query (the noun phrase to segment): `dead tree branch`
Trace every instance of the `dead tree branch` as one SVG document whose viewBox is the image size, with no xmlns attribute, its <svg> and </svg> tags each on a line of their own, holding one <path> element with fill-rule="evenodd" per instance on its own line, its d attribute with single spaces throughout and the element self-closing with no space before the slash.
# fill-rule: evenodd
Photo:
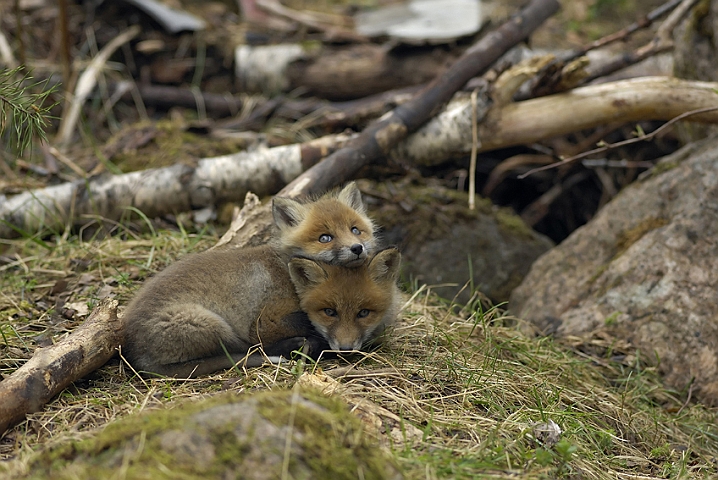
<svg viewBox="0 0 718 480">
<path fill-rule="evenodd" d="M 489 108 L 480 102 L 479 109 L 485 113 L 478 132 L 479 152 L 536 142 L 553 137 L 616 122 L 628 122 L 644 120 L 668 120 L 690 111 L 718 106 L 717 83 L 689 81 L 665 77 L 644 77 L 583 87 L 562 93 L 505 105 L 501 108 Z M 437 165 L 449 159 L 469 154 L 472 145 L 471 122 L 471 103 L 468 94 L 455 99 L 439 114 L 408 139 L 395 148 L 391 155 L 395 159 L 427 166 Z M 692 122 L 718 123 L 718 112 L 708 111 L 691 117 Z"/>
<path fill-rule="evenodd" d="M 672 37 L 673 31 L 684 16 L 694 7 L 698 0 L 682 0 L 679 4 L 659 27 L 651 41 L 632 52 L 616 55 L 611 59 L 598 65 L 587 68 L 586 77 L 582 79 L 581 84 L 587 84 L 592 81 L 627 67 L 638 63 L 645 59 L 662 52 L 672 49 L 674 45 Z"/>
<path fill-rule="evenodd" d="M 618 41 L 624 41 L 631 35 L 637 31 L 650 27 L 656 20 L 665 14 L 673 10 L 685 0 L 669 0 L 669 1 L 653 10 L 635 22 L 624 28 L 618 31 L 601 38 L 579 49 L 573 51 L 561 58 L 564 62 L 568 62 L 584 55 L 590 51 L 597 49 Z"/>
<path fill-rule="evenodd" d="M 629 122 L 643 120 L 669 120 L 686 112 L 700 108 L 718 106 L 718 96 L 715 92 L 716 83 L 685 81 L 667 77 L 645 77 L 605 84 L 583 87 L 564 93 L 511 104 L 498 111 L 490 111 L 480 127 L 480 138 L 483 143 L 481 149 L 488 150 L 513 145 L 529 143 L 615 121 Z M 715 123 L 718 119 L 717 112 L 705 112 L 692 118 L 693 121 Z"/>
<path fill-rule="evenodd" d="M 64 339 L 51 347 L 37 349 L 31 359 L 0 383 L 0 435 L 8 428 L 22 420 L 26 414 L 38 411 L 53 397 L 74 381 L 90 373 L 105 364 L 114 354 L 117 348 L 123 341 L 123 331 L 122 323 L 117 316 L 117 308 L 118 304 L 116 300 L 106 300 L 95 309 L 87 320 Z"/>
</svg>

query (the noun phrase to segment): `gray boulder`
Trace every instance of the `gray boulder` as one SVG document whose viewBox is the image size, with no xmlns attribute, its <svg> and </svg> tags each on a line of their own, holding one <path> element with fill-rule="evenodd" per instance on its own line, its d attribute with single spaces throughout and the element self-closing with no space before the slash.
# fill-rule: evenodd
<svg viewBox="0 0 718 480">
<path fill-rule="evenodd" d="M 560 336 L 581 335 L 603 329 L 618 338 L 627 340 L 642 352 L 641 357 L 656 362 L 668 385 L 683 390 L 693 381 L 693 393 L 707 404 L 718 405 L 718 139 L 713 138 L 688 146 L 665 158 L 654 169 L 651 176 L 626 188 L 592 220 L 538 260 L 520 286 L 512 293 L 509 305 L 512 313 L 536 326 L 542 333 Z"/>
</svg>

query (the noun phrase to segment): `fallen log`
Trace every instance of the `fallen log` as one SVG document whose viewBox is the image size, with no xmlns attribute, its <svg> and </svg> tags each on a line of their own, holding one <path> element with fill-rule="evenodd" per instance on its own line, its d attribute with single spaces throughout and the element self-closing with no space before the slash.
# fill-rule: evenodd
<svg viewBox="0 0 718 480">
<path fill-rule="evenodd" d="M 235 73 L 244 91 L 255 93 L 273 94 L 299 89 L 309 95 L 335 101 L 356 99 L 391 90 L 429 82 L 459 55 L 442 47 L 429 49 L 391 50 L 382 45 L 364 43 L 338 47 L 307 48 L 293 44 L 285 45 L 257 46 L 246 45 L 240 46 L 235 54 L 236 62 Z"/>
<path fill-rule="evenodd" d="M 68 336 L 56 344 L 45 348 L 38 348 L 31 359 L 9 376 L 0 382 L 0 434 L 13 425 L 21 421 L 26 414 L 38 411 L 53 397 L 74 381 L 94 371 L 106 363 L 114 354 L 118 346 L 122 344 L 124 332 L 121 321 L 117 316 L 117 308 L 118 304 L 116 300 L 105 300 L 93 310 L 88 319 Z"/>
<path fill-rule="evenodd" d="M 344 144 L 349 138 L 343 135 L 334 135 L 303 143 L 200 160 L 196 167 L 181 164 L 120 175 L 103 175 L 26 192 L 7 199 L 0 195 L 0 237 L 7 238 L 17 236 L 23 232 L 34 233 L 44 227 L 56 230 L 78 223 L 86 216 L 118 220 L 130 208 L 135 208 L 150 217 L 208 207 L 222 202 L 233 201 L 239 202 L 250 189 L 260 195 L 268 195 L 274 193 L 304 170 Z"/>
<path fill-rule="evenodd" d="M 711 107 L 718 107 L 718 83 L 680 80 L 668 77 L 645 77 L 577 88 L 568 92 L 507 104 L 501 108 L 489 108 L 478 128 L 478 152 L 531 143 L 614 122 L 629 122 L 647 120 L 668 120 L 690 111 Z M 469 94 L 455 99 L 440 113 L 391 153 L 391 157 L 427 166 L 438 165 L 450 158 L 465 155 L 471 150 L 471 106 Z M 702 123 L 718 123 L 718 111 L 712 111 L 691 116 L 690 121 Z M 479 108 L 486 107 L 484 102 Z"/>
</svg>

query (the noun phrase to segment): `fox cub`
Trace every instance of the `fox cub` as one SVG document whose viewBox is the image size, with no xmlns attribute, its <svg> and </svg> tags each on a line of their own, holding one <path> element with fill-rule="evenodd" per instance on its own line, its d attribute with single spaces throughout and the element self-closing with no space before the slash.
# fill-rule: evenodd
<svg viewBox="0 0 718 480">
<path fill-rule="evenodd" d="M 383 333 L 385 328 L 395 321 L 399 308 L 400 294 L 396 285 L 398 276 L 401 256 L 395 247 L 379 251 L 366 265 L 350 268 L 330 265 L 303 258 L 292 259 L 289 264 L 289 273 L 297 293 L 301 310 L 306 313 L 312 325 L 322 336 L 333 350 L 358 350 Z"/>
<path fill-rule="evenodd" d="M 328 346 L 334 349 L 357 349 L 380 334 L 395 318 L 398 311 L 399 294 L 396 284 L 400 261 L 400 252 L 392 248 L 373 253 L 376 247 L 373 224 L 366 216 L 357 187 L 352 183 L 336 194 L 328 194 L 311 203 L 302 204 L 293 200 L 275 199 L 272 212 L 281 233 L 275 244 L 243 249 L 213 250 L 189 256 L 171 265 L 144 285 L 129 305 L 125 313 L 126 339 L 123 352 L 135 370 L 179 377 L 198 376 L 231 367 L 235 363 L 244 361 L 247 366 L 260 365 L 264 360 L 258 354 L 246 356 L 251 347 L 260 344 L 268 356 L 285 356 L 307 344 L 311 355 L 315 357 Z"/>
<path fill-rule="evenodd" d="M 286 261 L 295 256 L 299 256 L 333 265 L 339 265 L 351 267 L 361 265 L 377 248 L 377 241 L 375 237 L 375 226 L 366 213 L 360 191 L 352 181 L 338 193 L 329 193 L 314 201 L 302 204 L 292 199 L 278 197 L 273 199 L 273 213 L 274 221 L 279 230 L 279 234 L 273 244 L 276 250 L 282 253 Z"/>
</svg>

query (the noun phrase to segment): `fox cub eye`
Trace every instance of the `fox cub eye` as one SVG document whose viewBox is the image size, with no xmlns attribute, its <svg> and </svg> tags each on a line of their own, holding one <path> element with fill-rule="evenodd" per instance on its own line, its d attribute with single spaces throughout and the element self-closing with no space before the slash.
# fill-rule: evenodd
<svg viewBox="0 0 718 480">
<path fill-rule="evenodd" d="M 370 312 L 370 310 L 368 309 L 363 309 L 359 311 L 357 315 L 357 318 L 364 318 L 368 316 Z"/>
<path fill-rule="evenodd" d="M 360 235 L 360 230 L 355 226 L 351 228 L 351 232 L 356 235 Z"/>
<path fill-rule="evenodd" d="M 318 239 L 320 243 L 328 243 L 332 241 L 333 239 L 333 237 L 331 235 L 327 234 L 322 234 Z"/>
<path fill-rule="evenodd" d="M 337 314 L 336 310 L 330 308 L 326 308 L 323 310 L 326 315 L 332 317 L 336 317 L 337 315 Z"/>
</svg>

